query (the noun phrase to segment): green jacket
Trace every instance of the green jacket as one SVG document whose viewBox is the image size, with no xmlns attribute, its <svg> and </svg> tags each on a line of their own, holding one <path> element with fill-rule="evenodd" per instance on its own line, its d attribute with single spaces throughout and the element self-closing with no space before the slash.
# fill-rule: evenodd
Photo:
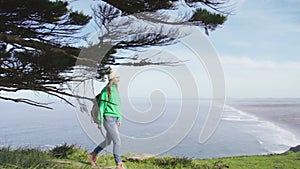
<svg viewBox="0 0 300 169">
<path fill-rule="evenodd" d="M 103 123 L 104 116 L 111 116 L 118 117 L 118 121 L 120 122 L 122 121 L 121 104 L 119 93 L 117 89 L 115 84 L 112 84 L 110 88 L 111 92 L 110 93 L 110 98 L 108 101 L 108 91 L 106 87 L 101 91 L 100 96 L 98 103 L 99 106 L 98 117 L 99 124 L 102 125 Z M 105 100 L 106 101 L 101 101 L 101 100 Z M 109 102 L 104 102 L 107 101 Z"/>
</svg>

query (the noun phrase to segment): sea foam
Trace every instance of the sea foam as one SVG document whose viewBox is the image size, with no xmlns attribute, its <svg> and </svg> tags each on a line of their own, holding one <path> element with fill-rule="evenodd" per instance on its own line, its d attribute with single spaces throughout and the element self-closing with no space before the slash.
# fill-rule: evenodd
<svg viewBox="0 0 300 169">
<path fill-rule="evenodd" d="M 225 110 L 222 117 L 222 120 L 236 122 L 242 122 L 247 127 L 244 132 L 248 133 L 254 137 L 255 137 L 258 142 L 261 146 L 264 149 L 268 152 L 273 153 L 281 153 L 289 149 L 289 147 L 295 146 L 299 144 L 300 144 L 300 140 L 298 140 L 295 134 L 285 129 L 284 129 L 277 125 L 273 122 L 259 119 L 260 118 L 256 116 L 248 113 L 244 111 L 240 110 L 228 105 L 225 105 Z"/>
</svg>

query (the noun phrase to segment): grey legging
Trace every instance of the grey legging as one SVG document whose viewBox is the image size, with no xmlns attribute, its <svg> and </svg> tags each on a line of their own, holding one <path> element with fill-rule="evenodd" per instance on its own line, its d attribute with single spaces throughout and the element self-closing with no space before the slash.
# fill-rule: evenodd
<svg viewBox="0 0 300 169">
<path fill-rule="evenodd" d="M 117 117 L 109 116 L 104 116 L 104 126 L 107 132 L 106 136 L 106 140 L 105 140 L 98 145 L 93 151 L 93 152 L 97 154 L 107 146 L 111 144 L 111 141 L 113 141 L 113 153 L 115 160 L 116 164 L 122 162 L 120 155 L 120 149 L 121 141 L 117 123 L 118 122 L 118 118 Z"/>
</svg>

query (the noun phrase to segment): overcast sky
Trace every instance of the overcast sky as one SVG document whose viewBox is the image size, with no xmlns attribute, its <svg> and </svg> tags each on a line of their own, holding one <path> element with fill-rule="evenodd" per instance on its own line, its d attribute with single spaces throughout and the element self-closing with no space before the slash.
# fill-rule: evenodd
<svg viewBox="0 0 300 169">
<path fill-rule="evenodd" d="M 239 0 L 234 9 L 234 15 L 229 16 L 228 20 L 222 28 L 215 31 L 209 38 L 218 52 L 223 65 L 226 79 L 226 91 L 228 97 L 300 97 L 300 47 L 299 43 L 300 37 L 300 0 Z"/>
</svg>

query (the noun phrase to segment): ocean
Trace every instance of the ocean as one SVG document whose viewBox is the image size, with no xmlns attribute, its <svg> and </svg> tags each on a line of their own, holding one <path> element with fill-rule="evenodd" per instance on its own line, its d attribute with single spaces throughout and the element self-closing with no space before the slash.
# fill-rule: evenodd
<svg viewBox="0 0 300 169">
<path fill-rule="evenodd" d="M 169 155 L 177 157 L 202 158 L 206 158 L 277 153 L 281 153 L 288 150 L 289 148 L 300 144 L 299 131 L 299 123 L 296 119 L 300 117 L 300 99 L 233 99 L 227 100 L 222 114 L 219 119 L 214 119 L 218 122 L 216 128 L 209 138 L 204 142 L 199 142 L 200 136 L 210 109 L 210 100 L 200 99 L 183 100 L 171 99 L 167 100 L 164 104 L 149 102 L 148 99 L 133 99 L 129 102 L 123 102 L 122 107 L 124 118 L 120 131 L 122 139 L 121 153 L 131 152 L 134 153 L 146 153 L 160 155 Z M 75 108 L 60 102 L 53 104 L 54 110 L 48 110 L 27 105 L 1 101 L 0 115 L 0 147 L 6 147 L 17 148 L 21 147 L 38 148 L 46 150 L 65 143 L 70 144 L 75 144 L 79 147 L 90 151 L 104 138 L 86 113 L 79 111 L 79 108 Z M 188 109 L 196 105 L 197 111 Z M 283 119 L 276 119 L 276 117 L 286 117 Z M 111 145 L 108 150 L 111 151 Z M 150 116 L 151 113 L 155 115 Z"/>
</svg>

